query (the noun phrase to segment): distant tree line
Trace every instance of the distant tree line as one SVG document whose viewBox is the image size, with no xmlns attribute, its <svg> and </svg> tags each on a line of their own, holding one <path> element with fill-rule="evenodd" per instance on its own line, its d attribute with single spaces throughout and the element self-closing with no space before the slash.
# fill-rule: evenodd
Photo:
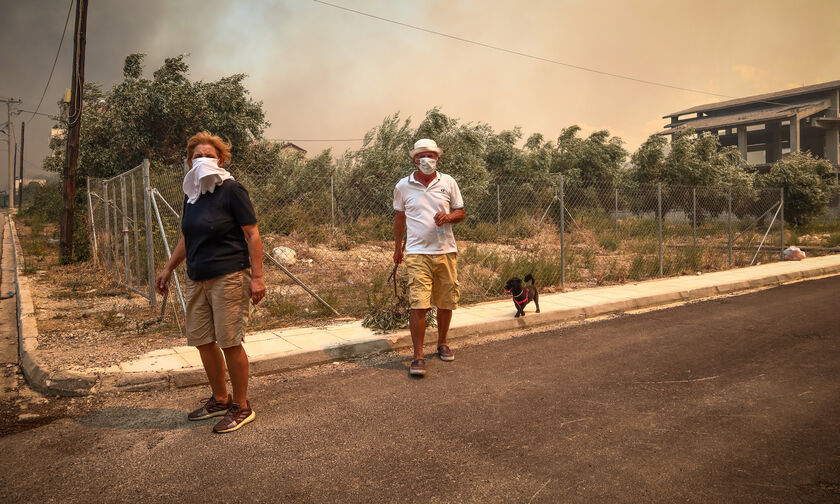
<svg viewBox="0 0 840 504">
<path fill-rule="evenodd" d="M 805 153 L 792 154 L 774 164 L 768 174 L 753 174 L 735 147 L 722 148 L 716 136 L 687 130 L 676 133 L 671 141 L 660 135 L 651 135 L 632 155 L 625 149 L 623 140 L 603 129 L 584 136 L 577 124 L 565 128 L 552 140 L 537 132 L 524 139 L 521 127 L 497 131 L 484 122 L 463 122 L 433 107 L 417 125 L 395 112 L 365 134 L 362 146 L 336 157 L 328 149 L 313 157 L 287 153 L 279 144 L 265 141 L 264 132 L 269 125 L 261 102 L 252 99 L 244 85 L 245 74 L 235 74 L 211 82 L 191 81 L 185 55 L 169 58 L 148 78 L 143 75 L 143 54 L 130 54 L 125 61 L 122 81 L 106 91 L 96 84 L 86 84 L 83 109 L 79 177 L 109 177 L 138 165 L 145 157 L 152 161 L 153 170 L 182 165 L 186 140 L 197 131 L 208 130 L 229 140 L 233 146 L 233 166 L 270 189 L 281 200 L 299 205 L 321 203 L 316 196 L 304 194 L 309 188 L 339 184 L 346 209 L 351 201 L 364 201 L 369 211 L 388 213 L 391 207 L 389 196 L 396 181 L 409 173 L 413 166 L 407 153 L 418 138 L 434 138 L 444 151 L 440 169 L 458 179 L 467 202 L 495 201 L 496 184 L 527 193 L 549 190 L 559 174 L 567 185 L 578 187 L 621 185 L 625 188 L 650 184 L 712 186 L 746 192 L 769 187 L 784 187 L 786 194 L 786 220 L 799 225 L 822 213 L 836 188 L 829 163 Z M 52 153 L 43 163 L 46 170 L 60 173 L 65 152 L 62 138 L 51 140 Z"/>
</svg>

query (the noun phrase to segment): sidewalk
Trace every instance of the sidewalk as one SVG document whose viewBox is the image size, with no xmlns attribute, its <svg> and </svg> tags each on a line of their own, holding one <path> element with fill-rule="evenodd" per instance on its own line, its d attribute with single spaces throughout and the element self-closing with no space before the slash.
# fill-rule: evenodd
<svg viewBox="0 0 840 504">
<path fill-rule="evenodd" d="M 695 276 L 684 276 L 604 287 L 540 295 L 541 313 L 535 314 L 533 302 L 527 306 L 525 317 L 514 318 L 515 308 L 510 299 L 467 306 L 455 311 L 448 340 L 455 342 L 459 339 L 586 318 L 777 285 L 784 283 L 840 273 L 840 255 L 810 258 L 799 262 L 780 262 Z M 187 346 L 158 350 L 107 368 L 91 368 L 82 373 L 48 369 L 39 358 L 37 350 L 37 333 L 27 279 L 18 274 L 18 289 L 21 307 L 20 320 L 22 367 L 31 386 L 42 392 L 65 395 L 84 395 L 106 391 L 158 390 L 207 383 L 197 350 Z M 408 330 L 380 334 L 362 327 L 360 321 L 321 327 L 291 328 L 248 334 L 243 344 L 250 358 L 252 375 L 267 374 L 339 360 L 370 353 L 412 347 Z M 436 340 L 436 328 L 426 332 L 430 351 Z"/>
<path fill-rule="evenodd" d="M 0 212 L 0 265 L 0 399 L 7 399 L 16 395 L 17 389 L 18 335 L 16 329 L 17 324 L 16 317 L 17 310 L 16 306 L 15 289 L 15 273 L 14 256 L 10 240 L 3 239 L 10 234 L 5 225 L 6 212 Z"/>
</svg>

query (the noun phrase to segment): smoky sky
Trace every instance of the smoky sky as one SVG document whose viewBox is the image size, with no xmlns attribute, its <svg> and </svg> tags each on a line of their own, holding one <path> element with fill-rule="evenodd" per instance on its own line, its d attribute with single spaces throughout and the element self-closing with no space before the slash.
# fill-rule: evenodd
<svg viewBox="0 0 840 504">
<path fill-rule="evenodd" d="M 602 128 L 622 137 L 631 152 L 650 134 L 660 130 L 666 113 L 719 99 L 712 96 L 640 84 L 499 52 L 346 12 L 306 0 L 247 1 L 195 0 L 90 0 L 87 30 L 86 79 L 107 88 L 120 81 L 125 55 L 146 52 L 146 74 L 150 76 L 166 57 L 188 53 L 191 79 L 210 80 L 243 72 L 252 97 L 262 101 L 271 126 L 265 133 L 268 138 L 295 140 L 310 152 L 329 147 L 337 155 L 361 142 L 316 142 L 304 140 L 358 138 L 395 111 L 417 123 L 434 105 L 464 122 L 487 122 L 497 130 L 522 126 L 525 137 L 536 132 L 554 140 L 563 128 L 578 123 L 586 133 Z M 579 1 L 431 0 L 332 0 L 336 4 L 421 27 L 538 56 L 633 77 L 736 97 L 840 79 L 840 39 L 835 35 L 840 5 L 836 0 L 787 1 L 711 0 L 700 2 L 593 0 Z M 23 99 L 22 109 L 34 110 L 49 74 L 70 0 L 1 0 L 0 5 L 0 96 Z M 26 120 L 26 172 L 34 175 L 48 150 L 50 119 L 23 113 L 14 117 L 17 137 L 21 120 Z M 52 113 L 71 77 L 73 14 L 41 112 Z M 0 144 L 0 174 L 6 174 L 6 142 Z"/>
</svg>

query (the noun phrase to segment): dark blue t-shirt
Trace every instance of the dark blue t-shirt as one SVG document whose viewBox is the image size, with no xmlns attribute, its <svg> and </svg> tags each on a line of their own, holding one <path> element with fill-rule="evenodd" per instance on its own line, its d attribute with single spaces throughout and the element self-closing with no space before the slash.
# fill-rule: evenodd
<svg viewBox="0 0 840 504">
<path fill-rule="evenodd" d="M 215 188 L 214 192 L 202 194 L 194 204 L 188 204 L 185 195 L 182 223 L 182 232 L 185 239 L 187 274 L 192 281 L 203 281 L 251 267 L 247 244 L 241 226 L 256 224 L 256 216 L 247 191 L 242 185 L 232 179 L 228 179 Z"/>
</svg>

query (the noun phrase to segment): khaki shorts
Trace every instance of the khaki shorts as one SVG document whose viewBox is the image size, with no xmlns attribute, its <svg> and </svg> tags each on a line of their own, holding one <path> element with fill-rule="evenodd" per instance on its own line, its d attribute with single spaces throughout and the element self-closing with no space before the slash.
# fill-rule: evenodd
<svg viewBox="0 0 840 504">
<path fill-rule="evenodd" d="M 409 277 L 409 298 L 412 309 L 430 309 L 433 301 L 436 308 L 452 310 L 457 309 L 460 297 L 460 290 L 457 278 L 457 253 L 431 255 L 419 254 L 411 254 L 404 257 Z"/>
<path fill-rule="evenodd" d="M 188 344 L 192 346 L 204 345 L 214 341 L 222 348 L 234 347 L 241 344 L 245 323 L 249 312 L 251 269 L 246 269 L 204 281 L 193 281 L 186 278 L 186 331 Z"/>
</svg>

